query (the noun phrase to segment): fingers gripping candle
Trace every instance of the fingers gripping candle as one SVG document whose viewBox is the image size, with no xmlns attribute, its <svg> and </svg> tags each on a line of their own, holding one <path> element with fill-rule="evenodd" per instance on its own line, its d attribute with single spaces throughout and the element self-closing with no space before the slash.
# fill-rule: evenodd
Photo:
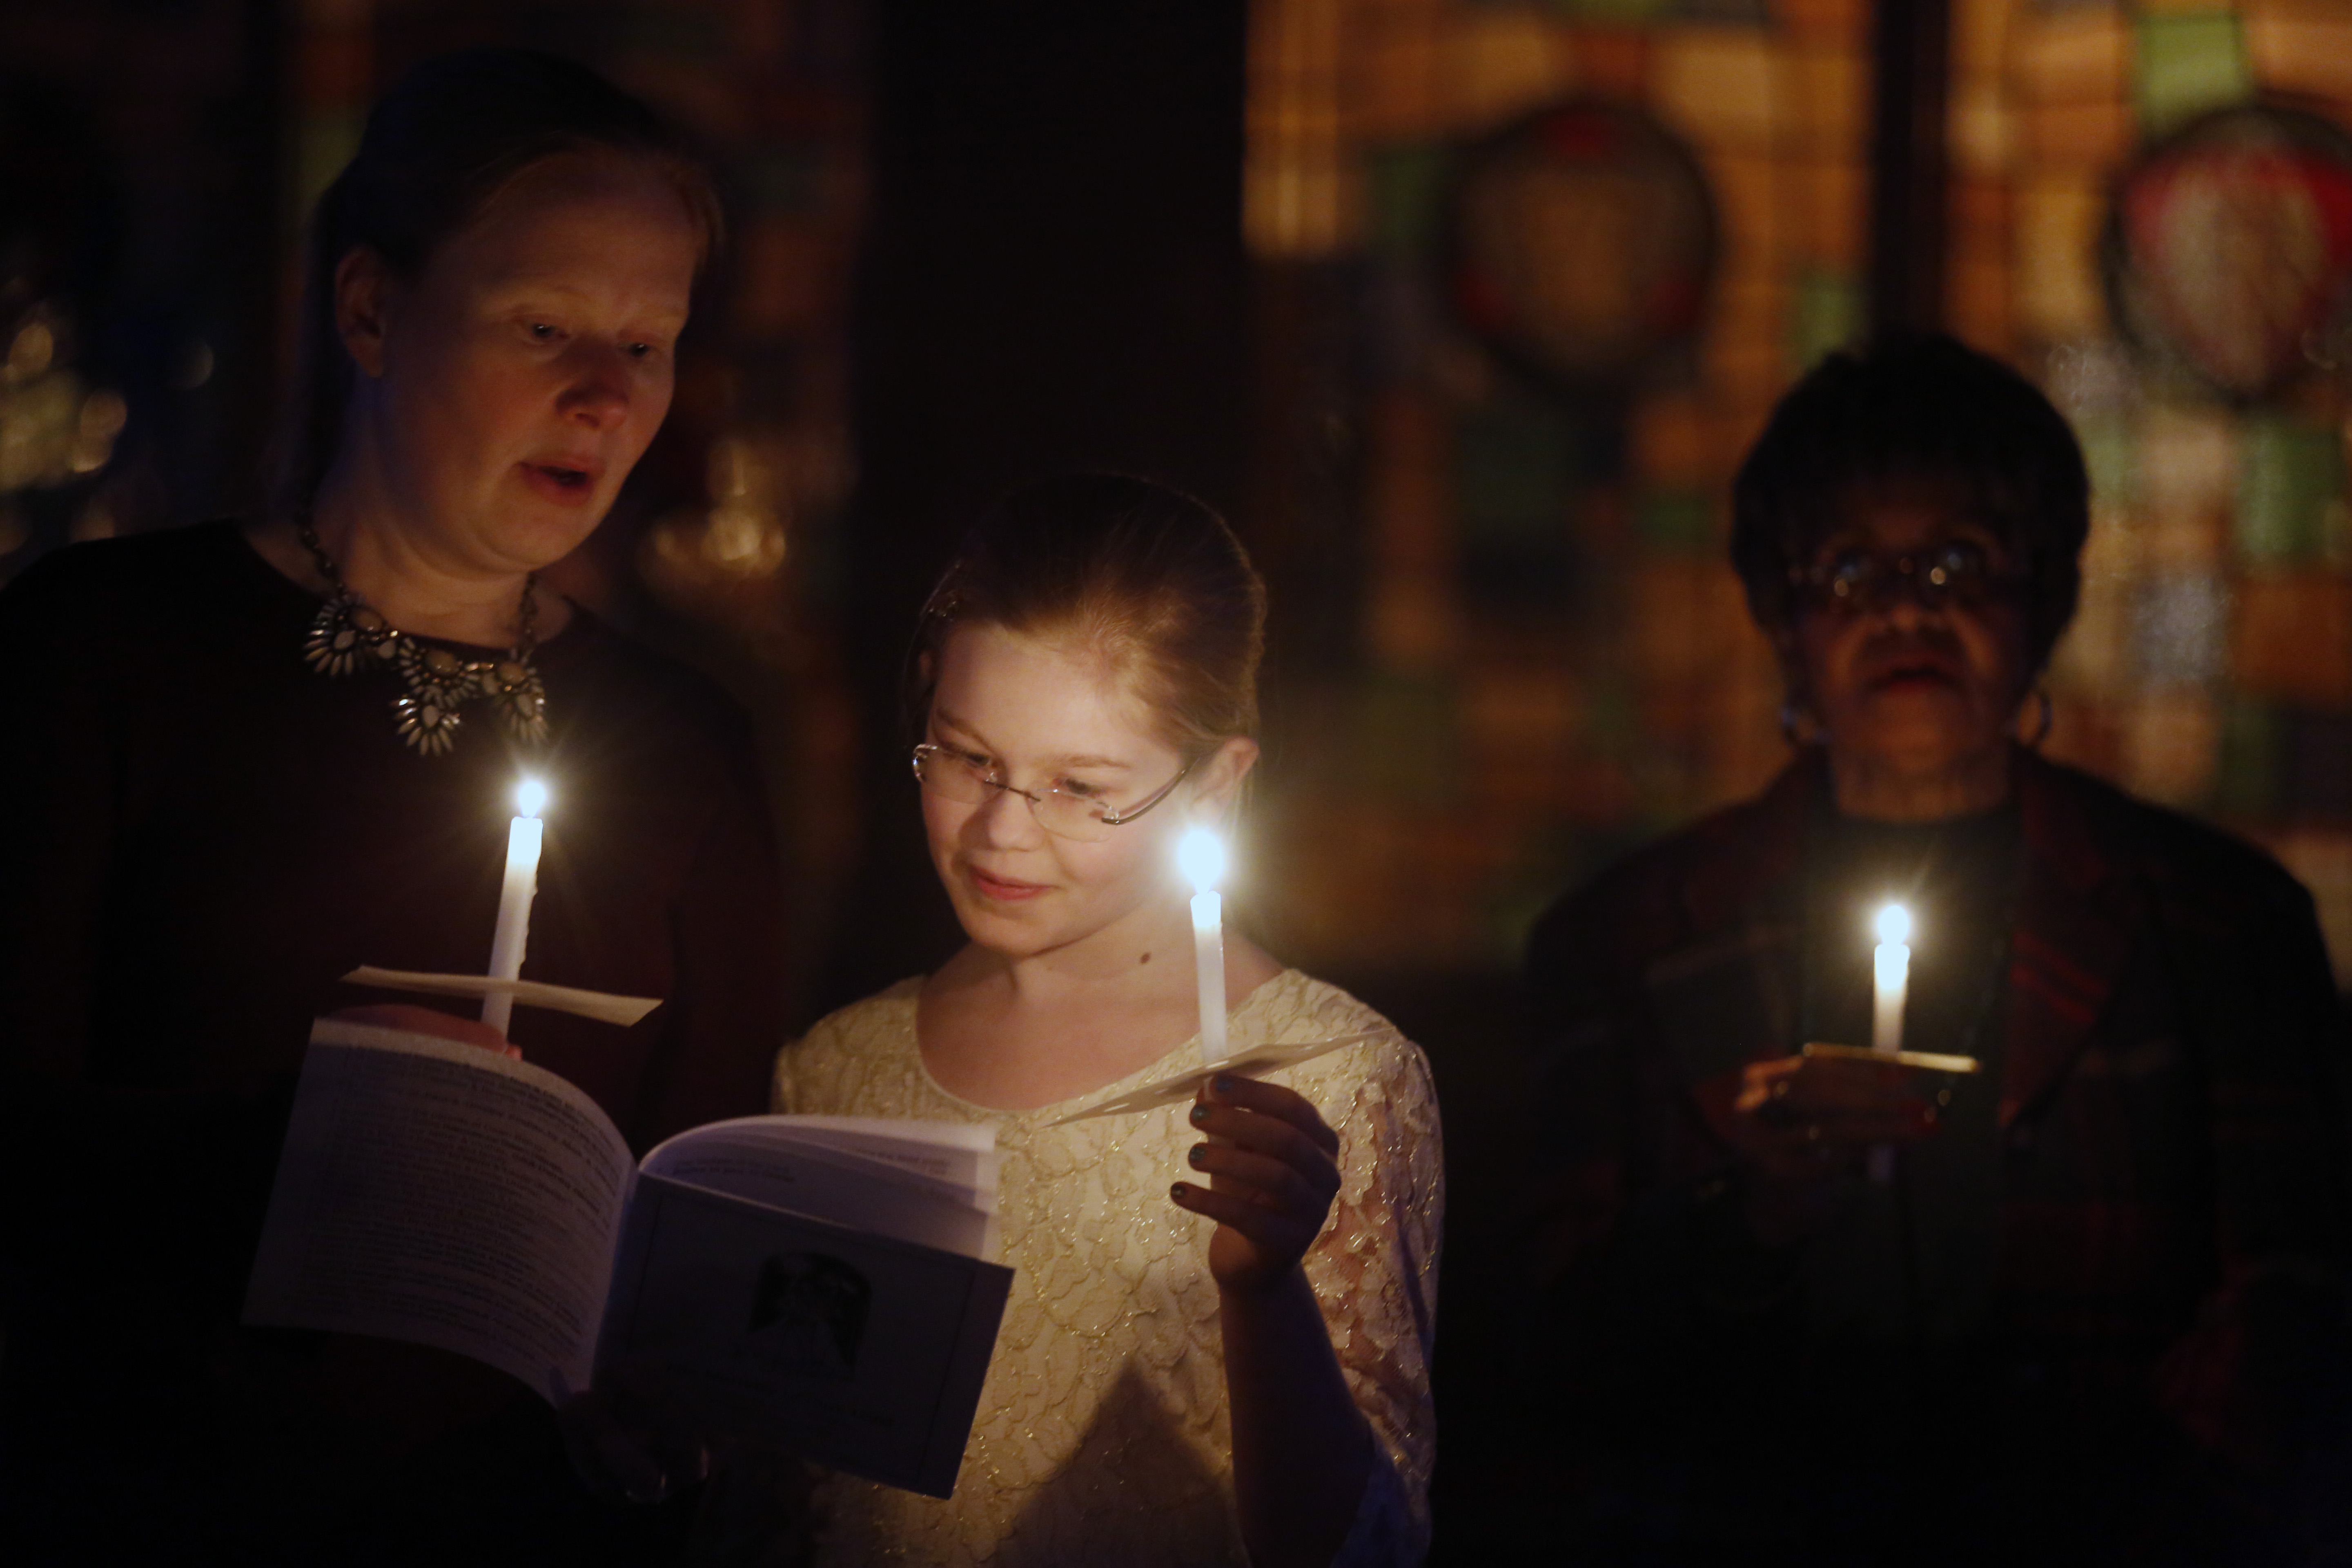
<svg viewBox="0 0 2352 1568">
<path fill-rule="evenodd" d="M 525 777 L 515 791 L 518 814 L 511 821 L 502 889 L 496 923 L 488 973 L 491 979 L 519 980 L 526 951 L 530 907 L 536 892 L 536 877 L 544 837 L 541 815 L 547 801 L 547 789 L 539 780 Z M 511 993 L 499 992 L 484 997 L 480 1018 L 503 1033 L 509 1027 L 514 1001 Z"/>
<path fill-rule="evenodd" d="M 1196 890 L 1190 903 L 1194 931 L 1200 1013 L 1200 1046 L 1203 1068 L 1216 1065 L 1228 1055 L 1221 898 L 1214 886 L 1225 874 L 1227 857 L 1223 843 L 1213 830 L 1196 826 L 1181 837 L 1177 850 L 1180 868 Z"/>
<path fill-rule="evenodd" d="M 1892 1056 L 1901 1051 L 1913 921 L 1904 905 L 1890 902 L 1878 911 L 1875 921 L 1878 943 L 1874 950 L 1874 981 L 1872 1049 L 1878 1054 Z M 1869 1170 L 1874 1180 L 1883 1183 L 1892 1180 L 1895 1151 L 1890 1144 L 1872 1149 Z"/>
</svg>

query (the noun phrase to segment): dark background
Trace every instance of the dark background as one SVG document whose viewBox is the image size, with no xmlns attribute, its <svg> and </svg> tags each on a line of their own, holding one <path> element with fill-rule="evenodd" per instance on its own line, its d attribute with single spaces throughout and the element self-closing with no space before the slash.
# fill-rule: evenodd
<svg viewBox="0 0 2352 1568">
<path fill-rule="evenodd" d="M 853 481 L 811 528 L 809 569 L 792 586 L 803 651 L 765 664 L 608 570 L 602 609 L 728 679 L 762 718 L 788 847 L 801 873 L 803 1019 L 938 963 L 957 938 L 920 847 L 897 692 L 908 628 L 960 527 L 992 497 L 1024 480 L 1082 467 L 1137 471 L 1193 491 L 1231 515 L 1273 585 L 1265 795 L 1278 802 L 1299 776 L 1284 737 L 1314 721 L 1324 678 L 1354 660 L 1360 554 L 1350 457 L 1361 437 L 1348 392 L 1359 279 L 1350 262 L 1252 261 L 1242 242 L 1245 23 L 1244 0 L 924 0 L 770 6 L 784 36 L 764 77 L 726 60 L 758 5 L 637 8 L 597 4 L 300 4 L 283 0 L 5 0 L 0 26 L 0 316 L 50 300 L 70 313 L 76 371 L 126 398 L 130 421 L 101 470 L 15 497 L 2 574 L 78 534 L 165 526 L 257 506 L 265 442 L 286 366 L 304 164 L 406 61 L 463 42 L 511 41 L 562 49 L 612 69 L 652 58 L 675 103 L 727 77 L 731 107 L 711 121 L 776 167 L 824 170 L 827 147 L 856 171 L 851 266 L 816 328 L 756 350 L 730 347 L 728 305 L 714 299 L 703 352 L 729 361 L 728 395 L 691 390 L 598 554 L 612 563 L 665 509 L 700 503 L 697 440 L 749 408 L 803 416 L 835 376 Z M 1445 1111 L 1451 1185 L 1440 1352 L 1440 1558 L 1469 1563 L 1523 1549 L 1541 1531 L 1507 1392 L 1521 1056 L 1515 981 L 1500 961 L 1464 968 L 1328 967 L 1325 974 L 1390 1015 L 1429 1050 Z M 1925 297 L 1885 281 L 1933 264 L 1934 161 L 1906 141 L 1919 122 L 1898 89 L 1881 102 L 1881 180 L 1918 195 L 1878 236 L 1882 315 Z M 804 742 L 816 713 L 846 715 L 832 751 Z M 1908 80 L 1898 32 L 1877 67 L 1890 84 Z M 1932 42 L 1940 7 L 1896 4 Z"/>
</svg>

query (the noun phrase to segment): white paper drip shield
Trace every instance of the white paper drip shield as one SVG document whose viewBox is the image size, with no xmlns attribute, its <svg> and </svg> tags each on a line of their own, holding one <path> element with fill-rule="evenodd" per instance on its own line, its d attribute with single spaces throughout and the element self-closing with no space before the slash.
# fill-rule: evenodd
<svg viewBox="0 0 2352 1568">
<path fill-rule="evenodd" d="M 1054 1127 L 1089 1118 L 1138 1113 L 1193 1098 L 1202 1079 L 1223 1072 L 1254 1079 L 1301 1064 L 1334 1051 L 1359 1045 L 1402 1037 L 1396 1029 L 1388 1028 L 1318 1040 L 1247 1046 L 1236 1050 L 1223 1060 L 1205 1066 L 1195 1066 L 1098 1102 L 1084 1105 L 1045 1124 Z"/>
<path fill-rule="evenodd" d="M 530 981 L 500 979 L 479 975 L 441 974 L 395 971 L 362 965 L 341 977 L 345 983 L 382 989 L 445 996 L 478 999 L 496 994 L 510 994 L 517 1004 L 562 1012 L 625 1026 L 636 1024 L 661 1004 L 661 999 L 624 996 Z"/>
</svg>

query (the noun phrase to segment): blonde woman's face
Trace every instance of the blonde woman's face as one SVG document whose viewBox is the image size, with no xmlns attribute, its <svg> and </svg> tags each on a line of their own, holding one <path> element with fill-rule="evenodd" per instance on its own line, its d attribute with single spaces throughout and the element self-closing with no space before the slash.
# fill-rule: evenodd
<svg viewBox="0 0 2352 1568">
<path fill-rule="evenodd" d="M 1091 843 L 1046 834 L 1017 789 L 1040 794 L 1054 786 L 1128 808 L 1160 790 L 1185 766 L 1181 755 L 1155 731 L 1150 714 L 1095 650 L 979 624 L 954 629 L 940 648 L 926 740 L 978 763 L 1012 786 L 972 805 L 922 792 L 924 818 L 932 860 L 966 933 L 979 946 L 1013 957 L 1032 957 L 1096 940 L 1112 940 L 1130 926 L 1142 936 L 1181 894 L 1173 848 L 1197 800 L 1189 780 L 1160 805 Z"/>
<path fill-rule="evenodd" d="M 356 415 L 373 421 L 393 514 L 413 536 L 407 542 L 447 569 L 494 572 L 538 569 L 570 552 L 598 524 L 665 418 L 672 397 L 675 343 L 686 322 L 700 241 L 682 200 L 651 165 L 615 159 L 578 159 L 534 171 L 436 250 L 415 280 L 396 279 L 367 251 L 354 251 L 338 273 L 339 318 L 363 383 Z"/>
</svg>

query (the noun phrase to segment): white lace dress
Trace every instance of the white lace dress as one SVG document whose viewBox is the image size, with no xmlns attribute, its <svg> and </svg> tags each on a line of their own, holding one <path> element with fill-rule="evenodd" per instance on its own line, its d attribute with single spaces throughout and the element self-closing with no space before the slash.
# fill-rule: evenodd
<svg viewBox="0 0 2352 1568">
<path fill-rule="evenodd" d="M 838 1475 L 821 1485 L 820 1563 L 995 1563 L 1034 1568 L 1245 1563 L 1235 1512 L 1216 1288 L 1205 1263 L 1211 1224 L 1176 1207 L 1168 1188 L 1188 1174 L 1189 1104 L 1048 1128 L 1067 1104 L 1012 1114 L 981 1108 L 941 1090 L 923 1066 L 915 1037 L 919 981 L 908 981 L 831 1015 L 778 1058 L 777 1110 L 997 1123 L 1004 1261 L 1016 1275 L 953 1499 L 942 1501 Z M 1428 1543 L 1427 1488 L 1435 1449 L 1429 1373 L 1443 1212 L 1443 1167 L 1438 1111 L 1425 1059 L 1412 1044 L 1391 1035 L 1271 1075 L 1310 1100 L 1340 1136 L 1343 1184 L 1331 1221 L 1305 1260 L 1340 1364 L 1380 1452 L 1339 1563 L 1417 1564 Z M 1255 1042 L 1330 1038 L 1386 1027 L 1375 1012 L 1339 989 L 1288 970 L 1255 991 L 1233 1014 L 1233 1038 Z M 1137 1088 L 1172 1070 L 1191 1042 L 1120 1082 Z"/>
</svg>

